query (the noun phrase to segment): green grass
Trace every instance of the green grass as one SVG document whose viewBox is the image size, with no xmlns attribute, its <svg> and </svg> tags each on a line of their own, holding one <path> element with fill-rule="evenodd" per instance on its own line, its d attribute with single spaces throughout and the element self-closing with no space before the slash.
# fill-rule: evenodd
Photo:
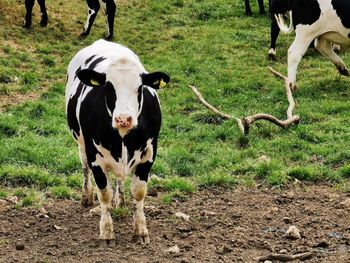
<svg viewBox="0 0 350 263">
<path fill-rule="evenodd" d="M 159 92 L 163 117 L 157 158 L 152 172 L 165 179 L 161 186 L 166 192 L 164 199 L 171 200 L 177 195 L 187 195 L 202 187 L 213 186 L 231 187 L 240 184 L 254 186 L 257 182 L 275 186 L 289 185 L 294 179 L 314 183 L 330 182 L 342 189 L 349 189 L 350 141 L 350 80 L 339 75 L 333 65 L 314 50 L 309 50 L 299 65 L 297 79 L 299 90 L 295 93 L 296 105 L 295 113 L 301 117 L 300 125 L 284 130 L 265 122 L 258 122 L 252 127 L 248 137 L 243 137 L 234 121 L 225 121 L 207 110 L 197 99 L 187 85 L 195 85 L 209 102 L 222 111 L 239 118 L 264 111 L 284 119 L 287 104 L 283 84 L 268 71 L 267 66 L 271 65 L 276 69 L 285 74 L 287 70 L 287 50 L 293 39 L 293 35 L 280 35 L 277 45 L 278 62 L 270 62 L 266 59 L 269 45 L 269 19 L 254 12 L 252 17 L 244 17 L 244 4 L 239 0 L 198 0 L 130 1 L 120 0 L 118 4 L 115 28 L 115 40 L 133 49 L 149 71 L 161 70 L 171 75 L 171 84 Z M 64 95 L 67 65 L 77 51 L 105 35 L 105 17 L 99 13 L 89 38 L 77 39 L 85 22 L 86 2 L 48 1 L 49 23 L 47 28 L 40 27 L 38 5 L 34 7 L 33 28 L 29 30 L 21 29 L 24 13 L 24 4 L 13 0 L 0 0 L 1 11 L 0 26 L 0 98 L 1 102 L 0 123 L 0 181 L 4 194 L 8 188 L 25 187 L 34 188 L 56 198 L 74 198 L 81 188 L 81 168 L 76 145 L 68 131 L 65 114 Z M 341 58 L 350 66 L 349 53 L 341 53 Z M 8 102 L 8 97 L 15 97 L 20 103 Z M 261 161 L 261 156 L 266 156 L 269 161 Z M 253 10 L 257 10 L 256 2 L 252 2 Z"/>
</svg>

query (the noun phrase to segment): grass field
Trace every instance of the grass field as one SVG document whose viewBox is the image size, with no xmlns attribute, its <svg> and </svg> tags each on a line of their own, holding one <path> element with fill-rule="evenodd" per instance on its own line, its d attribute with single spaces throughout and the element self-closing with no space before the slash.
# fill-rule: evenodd
<svg viewBox="0 0 350 263">
<path fill-rule="evenodd" d="M 294 183 L 296 179 L 313 183 L 324 182 L 331 183 L 343 191 L 350 191 L 349 179 L 350 175 L 350 80 L 340 76 L 332 63 L 313 50 L 308 51 L 298 69 L 298 90 L 295 94 L 297 105 L 295 111 L 301 118 L 300 124 L 284 130 L 265 122 L 255 123 L 248 137 L 243 137 L 234 121 L 225 121 L 210 112 L 200 104 L 188 86 L 195 85 L 207 100 L 222 111 L 238 117 L 264 112 L 284 118 L 287 104 L 283 84 L 268 71 L 268 64 L 286 75 L 287 68 L 286 59 L 287 50 L 293 39 L 293 34 L 279 37 L 277 50 L 278 62 L 271 62 L 266 59 L 269 45 L 269 16 L 259 16 L 256 2 L 252 1 L 253 17 L 244 17 L 244 3 L 239 0 L 172 0 L 154 1 L 120 0 L 118 6 L 115 27 L 115 41 L 124 44 L 136 52 L 149 71 L 161 70 L 171 75 L 171 84 L 159 93 L 162 108 L 163 118 L 158 154 L 152 173 L 167 180 L 152 183 L 164 188 L 167 192 L 163 202 L 170 202 L 175 195 L 184 195 L 202 187 L 216 185 L 231 187 L 239 183 L 253 187 L 260 183 L 278 187 Z M 98 16 L 90 36 L 83 40 L 78 38 L 85 22 L 86 10 L 85 1 L 48 0 L 49 25 L 45 29 L 39 26 L 39 8 L 35 4 L 32 30 L 22 29 L 24 13 L 24 1 L 0 0 L 0 98 L 1 102 L 0 125 L 0 198 L 14 195 L 19 197 L 23 206 L 41 203 L 46 197 L 69 198 L 79 198 L 82 178 L 76 145 L 68 131 L 64 107 L 64 94 L 67 65 L 77 51 L 105 35 L 105 18 L 101 12 Z M 342 59 L 350 66 L 349 53 L 341 53 Z"/>
</svg>

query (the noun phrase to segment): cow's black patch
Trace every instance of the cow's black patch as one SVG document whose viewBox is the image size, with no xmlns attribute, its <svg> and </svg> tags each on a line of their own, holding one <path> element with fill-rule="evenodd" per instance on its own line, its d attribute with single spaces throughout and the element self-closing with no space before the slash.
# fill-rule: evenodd
<svg viewBox="0 0 350 263">
<path fill-rule="evenodd" d="M 98 186 L 99 189 L 105 189 L 107 185 L 107 179 L 105 174 L 100 166 L 93 166 L 92 168 L 92 172 L 97 186 Z"/>
<path fill-rule="evenodd" d="M 350 1 L 348 0 L 332 0 L 332 4 L 334 9 L 335 9 L 338 16 L 339 16 L 342 23 L 344 27 L 349 28 L 350 28 Z M 350 38 L 350 33 L 349 36 Z"/>
<path fill-rule="evenodd" d="M 85 61 L 85 65 L 86 65 L 97 55 L 94 55 L 90 57 Z"/>
<path fill-rule="evenodd" d="M 84 84 L 80 82 L 78 85 L 76 92 L 73 96 L 73 97 L 69 99 L 67 107 L 67 118 L 68 124 L 73 133 L 74 138 L 77 139 L 77 137 L 75 137 L 80 135 L 80 130 L 79 123 L 77 119 L 76 112 L 76 108 L 78 103 L 78 99 L 81 94 L 83 90 Z"/>
<path fill-rule="evenodd" d="M 104 57 L 100 57 L 98 58 L 91 63 L 88 68 L 90 69 L 94 69 L 98 64 L 107 59 Z"/>
<path fill-rule="evenodd" d="M 292 13 L 293 23 L 294 29 L 298 24 L 309 25 L 310 25 L 314 23 L 319 19 L 321 14 L 321 10 L 319 4 L 317 0 L 292 0 Z"/>
</svg>

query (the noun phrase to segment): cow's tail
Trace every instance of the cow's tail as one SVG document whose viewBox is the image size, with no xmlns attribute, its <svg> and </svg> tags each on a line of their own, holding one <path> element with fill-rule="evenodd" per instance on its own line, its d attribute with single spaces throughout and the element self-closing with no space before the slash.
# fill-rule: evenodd
<svg viewBox="0 0 350 263">
<path fill-rule="evenodd" d="M 278 25 L 282 33 L 288 34 L 292 32 L 293 30 L 292 13 L 292 11 L 289 11 L 289 15 L 290 21 L 289 26 L 287 26 L 284 19 L 283 14 L 275 14 L 275 17 Z"/>
</svg>

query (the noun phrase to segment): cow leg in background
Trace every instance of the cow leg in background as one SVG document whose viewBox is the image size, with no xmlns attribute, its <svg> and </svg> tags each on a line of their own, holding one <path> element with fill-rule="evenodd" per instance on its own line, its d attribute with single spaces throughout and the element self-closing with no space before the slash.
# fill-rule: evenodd
<svg viewBox="0 0 350 263">
<path fill-rule="evenodd" d="M 32 23 L 32 11 L 34 4 L 35 0 L 25 0 L 26 15 L 25 16 L 25 25 L 24 23 L 23 27 L 29 29 Z"/>
<path fill-rule="evenodd" d="M 84 207 L 88 207 L 93 206 L 93 190 L 91 180 L 92 173 L 88 165 L 87 159 L 85 151 L 85 148 L 79 144 L 79 153 L 80 159 L 82 166 L 84 178 L 83 185 L 83 190 L 82 194 L 81 205 Z"/>
<path fill-rule="evenodd" d="M 280 29 L 278 25 L 275 16 L 274 18 L 274 14 L 271 14 L 271 30 L 270 34 L 271 40 L 270 48 L 268 54 L 269 59 L 274 60 L 276 60 L 276 42 L 279 35 Z"/>
<path fill-rule="evenodd" d="M 146 225 L 146 219 L 144 213 L 144 200 L 147 193 L 147 184 L 148 174 L 152 165 L 150 162 L 146 162 L 146 163 L 138 165 L 135 174 L 132 178 L 131 187 L 131 192 L 134 199 L 134 216 L 133 229 L 134 233 L 133 237 L 133 241 L 139 241 L 146 244 L 150 243 L 150 239 Z"/>
<path fill-rule="evenodd" d="M 263 0 L 258 0 L 259 9 L 259 13 L 261 14 L 265 14 L 265 12 Z"/>
<path fill-rule="evenodd" d="M 100 8 L 99 0 L 86 0 L 88 7 L 88 12 L 86 24 L 85 24 L 83 32 L 80 35 L 80 37 L 84 37 L 88 36 L 91 30 L 91 28 L 98 12 Z"/>
<path fill-rule="evenodd" d="M 290 47 L 289 46 L 288 53 L 288 82 L 291 89 L 291 90 L 295 90 L 296 88 L 296 76 L 298 65 L 300 62 L 303 56 L 307 50 L 312 41 L 314 40 L 315 36 L 311 34 L 306 30 L 304 30 L 300 32 L 304 33 L 299 35 L 297 30 L 295 39 Z"/>
<path fill-rule="evenodd" d="M 106 20 L 107 36 L 104 38 L 107 40 L 112 40 L 114 32 L 114 22 L 116 10 L 116 4 L 114 0 L 102 0 L 104 8 L 105 8 Z"/>
<path fill-rule="evenodd" d="M 48 17 L 46 8 L 45 4 L 45 0 L 37 0 L 40 7 L 41 14 L 41 18 L 40 25 L 44 27 L 47 26 L 48 22 Z"/>
<path fill-rule="evenodd" d="M 249 0 L 245 0 L 245 14 L 248 16 L 252 16 L 252 14 Z"/>
<path fill-rule="evenodd" d="M 331 42 L 323 38 L 317 38 L 315 41 L 315 46 L 318 51 L 325 56 L 331 60 L 334 64 L 340 73 L 341 74 L 347 76 L 349 76 L 349 72 L 345 64 L 335 53 L 333 49 L 333 46 Z"/>
<path fill-rule="evenodd" d="M 95 167 L 93 163 L 92 171 L 96 184 L 98 188 L 97 195 L 98 193 L 98 199 L 100 203 L 101 211 L 100 230 L 100 234 L 99 238 L 103 240 L 113 240 L 114 238 L 113 222 L 109 210 L 111 206 L 113 195 L 113 191 L 108 179 L 107 174 L 100 166 L 96 166 Z"/>
</svg>

